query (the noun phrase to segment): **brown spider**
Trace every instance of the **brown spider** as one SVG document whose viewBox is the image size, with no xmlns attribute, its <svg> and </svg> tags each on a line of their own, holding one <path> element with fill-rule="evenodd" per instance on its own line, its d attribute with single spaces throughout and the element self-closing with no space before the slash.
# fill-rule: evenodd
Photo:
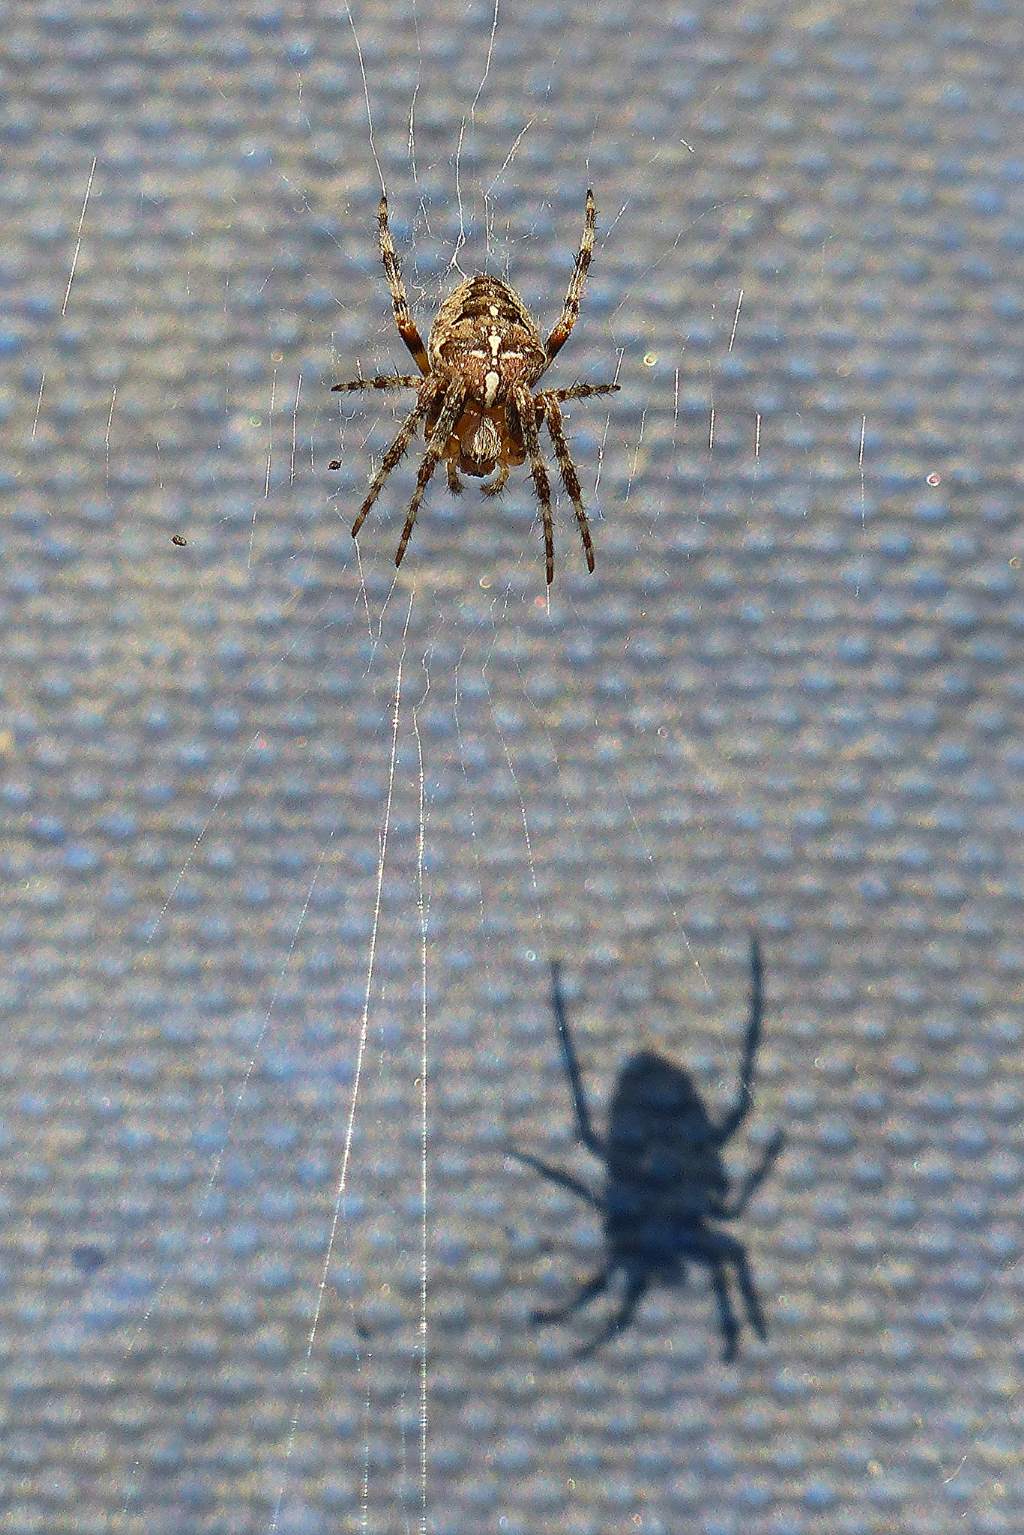
<svg viewBox="0 0 1024 1535">
<path fill-rule="evenodd" d="M 460 472 L 479 478 L 495 473 L 495 478 L 480 489 L 492 496 L 503 491 L 512 468 L 528 459 L 544 525 L 547 584 L 554 575 L 553 526 L 550 486 L 537 431 L 542 420 L 547 425 L 565 488 L 574 507 L 589 571 L 594 571 L 594 552 L 579 481 L 565 434 L 560 402 L 618 391 L 619 385 L 578 382 L 567 388 L 531 392 L 573 330 L 592 253 L 597 208 L 588 189 L 583 235 L 559 320 L 544 343 L 519 294 L 499 278 L 479 274 L 461 283 L 441 304 L 425 348 L 411 314 L 389 226 L 386 196 L 381 198 L 378 217 L 381 255 L 392 298 L 397 329 L 420 369 L 420 375 L 386 375 L 334 385 L 334 391 L 415 387 L 417 401 L 385 454 L 351 529 L 356 538 L 386 479 L 399 462 L 422 422 L 427 442 L 394 563 L 401 564 L 426 487 L 440 459 L 446 460 L 449 489 L 454 495 L 462 491 Z"/>
</svg>

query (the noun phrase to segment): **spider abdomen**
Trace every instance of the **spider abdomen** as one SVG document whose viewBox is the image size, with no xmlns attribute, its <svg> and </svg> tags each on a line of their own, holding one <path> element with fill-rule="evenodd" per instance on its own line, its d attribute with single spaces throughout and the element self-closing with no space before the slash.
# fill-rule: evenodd
<svg viewBox="0 0 1024 1535">
<path fill-rule="evenodd" d="M 433 372 L 457 376 L 466 388 L 470 399 L 490 410 L 504 403 L 519 385 L 531 385 L 545 369 L 546 357 L 541 337 L 518 294 L 502 280 L 482 274 L 462 282 L 442 304 L 430 334 L 428 351 Z"/>
</svg>

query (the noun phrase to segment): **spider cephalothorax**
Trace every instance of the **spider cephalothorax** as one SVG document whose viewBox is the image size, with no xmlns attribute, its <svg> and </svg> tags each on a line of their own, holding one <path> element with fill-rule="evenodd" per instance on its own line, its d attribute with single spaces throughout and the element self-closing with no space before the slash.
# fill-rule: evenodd
<svg viewBox="0 0 1024 1535">
<path fill-rule="evenodd" d="M 488 495 L 501 493 L 512 469 L 528 460 L 544 523 L 547 583 L 553 580 L 553 522 L 549 480 L 540 445 L 538 426 L 546 423 L 566 491 L 574 507 L 589 570 L 595 569 L 593 547 L 578 477 L 568 446 L 560 408 L 562 401 L 615 392 L 619 385 L 578 382 L 567 389 L 532 391 L 572 331 L 592 253 L 596 211 L 592 192 L 588 191 L 583 236 L 559 321 L 544 342 L 519 295 L 503 280 L 481 274 L 464 281 L 442 302 L 425 347 L 411 315 L 389 227 L 386 197 L 379 204 L 380 245 L 398 329 L 421 371 L 419 375 L 388 375 L 336 385 L 334 390 L 415 387 L 417 402 L 386 452 L 352 527 L 356 537 L 382 486 L 422 424 L 427 444 L 396 556 L 396 565 L 401 564 L 424 492 L 440 459 L 445 459 L 450 491 L 461 492 L 460 474 L 493 479 L 480 488 Z"/>
</svg>

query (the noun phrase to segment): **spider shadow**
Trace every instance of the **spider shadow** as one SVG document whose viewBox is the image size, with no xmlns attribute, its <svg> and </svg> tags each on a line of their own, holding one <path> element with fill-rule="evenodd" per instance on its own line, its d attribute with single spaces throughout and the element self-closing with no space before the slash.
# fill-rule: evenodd
<svg viewBox="0 0 1024 1535">
<path fill-rule="evenodd" d="M 583 1181 L 533 1155 L 513 1149 L 512 1155 L 558 1186 L 574 1194 L 602 1216 L 605 1242 L 604 1264 L 561 1305 L 532 1313 L 534 1324 L 549 1324 L 573 1317 L 620 1281 L 623 1289 L 617 1308 L 596 1335 L 576 1351 L 581 1358 L 591 1354 L 629 1325 L 648 1289 L 656 1282 L 681 1288 L 692 1262 L 710 1269 L 726 1362 L 737 1358 L 740 1330 L 729 1281 L 734 1278 L 749 1324 L 761 1340 L 768 1336 L 765 1319 L 743 1243 L 718 1225 L 738 1219 L 772 1168 L 785 1143 L 780 1129 L 735 1191 L 731 1189 L 721 1153 L 751 1112 L 755 1059 L 761 1036 L 763 1009 L 762 961 L 757 939 L 751 943 L 751 997 L 736 1099 L 719 1121 L 709 1116 L 692 1077 L 682 1068 L 648 1049 L 634 1054 L 621 1069 L 613 1093 L 606 1136 L 594 1131 L 561 988 L 559 963 L 552 964 L 552 1005 L 574 1114 L 577 1139 L 604 1165 L 604 1190 L 595 1194 Z"/>
</svg>

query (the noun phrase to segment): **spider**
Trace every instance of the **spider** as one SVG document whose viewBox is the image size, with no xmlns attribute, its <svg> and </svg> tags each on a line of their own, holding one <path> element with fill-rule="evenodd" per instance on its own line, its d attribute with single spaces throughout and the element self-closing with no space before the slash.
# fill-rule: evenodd
<svg viewBox="0 0 1024 1535">
<path fill-rule="evenodd" d="M 579 481 L 566 437 L 560 405 L 566 401 L 617 392 L 618 384 L 577 382 L 567 388 L 531 392 L 573 331 L 592 254 L 596 209 L 592 191 L 587 192 L 583 234 L 560 317 L 545 342 L 519 295 L 504 280 L 481 274 L 461 282 L 441 304 L 425 347 L 412 317 L 388 221 L 387 198 L 382 195 L 378 212 L 380 251 L 391 294 L 397 328 L 420 370 L 418 375 L 385 375 L 336 384 L 333 391 L 416 388 L 416 403 L 387 450 L 353 524 L 352 535 L 356 538 L 386 479 L 399 462 L 422 423 L 427 442 L 394 563 L 401 565 L 424 493 L 440 459 L 445 459 L 450 492 L 462 492 L 461 473 L 478 478 L 496 476 L 480 489 L 493 496 L 504 490 L 512 468 L 528 460 L 544 526 L 547 585 L 554 576 L 553 519 L 549 479 L 538 435 L 542 421 L 548 428 L 564 487 L 574 508 L 589 571 L 595 570 L 594 550 Z"/>
<path fill-rule="evenodd" d="M 719 1122 L 710 1117 L 688 1072 L 650 1051 L 639 1051 L 622 1067 L 612 1096 L 607 1137 L 600 1136 L 593 1128 L 561 991 L 559 965 L 552 965 L 552 1004 L 580 1142 L 605 1166 L 605 1190 L 598 1196 L 580 1179 L 516 1149 L 511 1154 L 604 1215 L 605 1263 L 563 1305 L 533 1313 L 535 1323 L 560 1322 L 597 1299 L 620 1273 L 624 1282 L 622 1299 L 603 1329 L 578 1352 L 586 1356 L 627 1326 L 652 1281 L 678 1286 L 685 1280 L 687 1261 L 709 1266 L 717 1302 L 726 1362 L 737 1357 L 739 1330 L 726 1275 L 734 1272 L 751 1326 L 762 1340 L 768 1331 L 743 1244 L 711 1224 L 738 1218 L 782 1151 L 784 1136 L 778 1131 L 732 1198 L 720 1151 L 744 1121 L 751 1107 L 754 1063 L 762 1021 L 762 972 L 759 946 L 754 939 L 751 954 L 751 1002 L 736 1102 Z"/>
</svg>

